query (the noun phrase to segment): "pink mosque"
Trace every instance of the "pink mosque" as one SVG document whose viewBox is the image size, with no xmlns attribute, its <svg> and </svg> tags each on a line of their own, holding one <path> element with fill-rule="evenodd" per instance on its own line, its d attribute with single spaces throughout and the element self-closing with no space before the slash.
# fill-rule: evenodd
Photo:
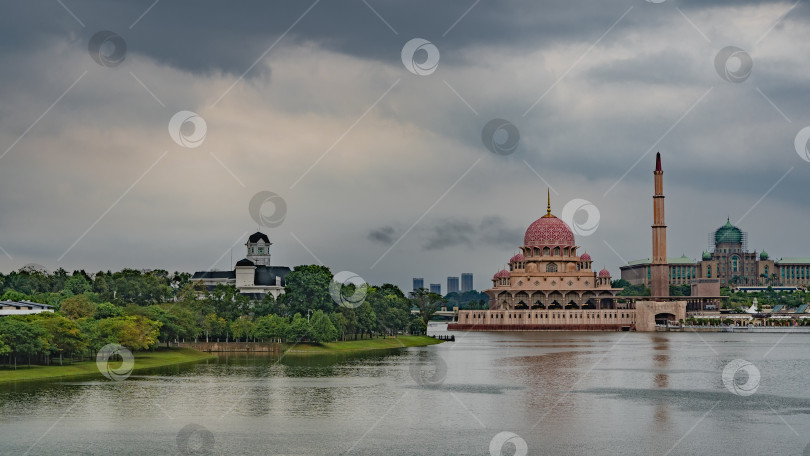
<svg viewBox="0 0 810 456">
<path fill-rule="evenodd" d="M 636 330 L 647 331 L 654 330 L 657 323 L 686 319 L 686 302 L 669 300 L 666 291 L 651 297 L 616 297 L 622 289 L 611 287 L 611 274 L 604 268 L 597 274 L 592 268 L 592 258 L 587 252 L 579 255 L 573 232 L 567 224 L 552 214 L 549 194 L 546 214 L 532 223 L 526 231 L 520 251 L 509 260 L 509 267 L 498 272 L 492 277 L 493 287 L 483 291 L 489 298 L 489 310 L 459 310 L 456 321 L 447 326 L 449 330 L 588 330 L 605 331 Z M 665 252 L 665 226 L 663 222 L 663 184 L 659 153 L 655 170 L 656 192 L 654 198 L 653 253 L 656 258 Z"/>
</svg>

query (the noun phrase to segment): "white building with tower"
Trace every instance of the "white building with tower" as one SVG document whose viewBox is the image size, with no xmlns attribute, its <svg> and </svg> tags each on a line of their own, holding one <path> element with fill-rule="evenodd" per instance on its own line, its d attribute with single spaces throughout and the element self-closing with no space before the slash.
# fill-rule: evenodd
<svg viewBox="0 0 810 456">
<path fill-rule="evenodd" d="M 199 271 L 194 273 L 191 282 L 202 282 L 209 291 L 221 284 L 235 286 L 240 294 L 247 295 L 252 299 L 259 300 L 270 294 L 275 298 L 284 293 L 285 279 L 291 268 L 285 266 L 272 266 L 270 248 L 272 244 L 267 235 L 258 231 L 250 236 L 245 244 L 247 255 L 236 263 L 233 271 Z"/>
</svg>

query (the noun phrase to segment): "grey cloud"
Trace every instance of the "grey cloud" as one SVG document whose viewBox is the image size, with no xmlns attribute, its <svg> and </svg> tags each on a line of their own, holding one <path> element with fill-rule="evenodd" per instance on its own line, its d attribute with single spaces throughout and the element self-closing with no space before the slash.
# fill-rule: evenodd
<svg viewBox="0 0 810 456">
<path fill-rule="evenodd" d="M 427 232 L 427 238 L 423 244 L 423 250 L 440 250 L 461 245 L 471 247 L 484 244 L 491 246 L 509 248 L 520 244 L 522 230 L 518 228 L 508 227 L 501 216 L 484 216 L 478 224 L 471 219 L 454 218 L 437 221 L 432 226 L 426 227 L 423 231 Z"/>
<path fill-rule="evenodd" d="M 372 229 L 368 234 L 367 239 L 381 243 L 385 245 L 390 245 L 394 243 L 396 239 L 396 231 L 393 227 L 389 226 L 383 226 L 378 228 Z"/>
</svg>

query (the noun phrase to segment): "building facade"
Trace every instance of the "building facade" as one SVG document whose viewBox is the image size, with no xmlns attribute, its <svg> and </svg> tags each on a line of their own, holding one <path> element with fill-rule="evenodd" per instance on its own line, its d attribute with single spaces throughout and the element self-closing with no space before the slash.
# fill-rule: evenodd
<svg viewBox="0 0 810 456">
<path fill-rule="evenodd" d="M 53 313 L 54 309 L 53 306 L 27 301 L 18 302 L 16 301 L 0 301 L 0 316 L 17 315 L 27 315 L 48 312 Z"/>
<path fill-rule="evenodd" d="M 459 292 L 459 277 L 447 277 L 447 293 L 455 293 Z"/>
<path fill-rule="evenodd" d="M 415 291 L 419 289 L 424 288 L 424 279 L 422 278 L 413 278 L 413 291 Z"/>
<path fill-rule="evenodd" d="M 441 295 L 441 284 L 437 284 L 431 283 L 429 286 L 429 290 L 432 294 L 433 293 Z"/>
<path fill-rule="evenodd" d="M 807 287 L 810 283 L 810 258 L 788 257 L 775 260 L 770 258 L 767 252 L 748 251 L 747 234 L 733 224 L 727 218 L 727 223 L 710 233 L 710 249 L 703 252 L 700 260 L 691 259 L 684 255 L 679 258 L 669 258 L 668 279 L 671 285 L 689 284 L 693 279 L 717 279 L 722 287 L 729 286 L 790 286 Z M 634 285 L 643 284 L 651 287 L 651 273 L 652 261 L 649 258 L 630 262 L 621 268 L 621 278 Z"/>
<path fill-rule="evenodd" d="M 269 294 L 276 298 L 284 293 L 285 279 L 291 269 L 286 266 L 272 266 L 270 262 L 270 247 L 272 243 L 267 235 L 259 232 L 250 235 L 245 245 L 247 252 L 246 257 L 237 262 L 233 271 L 201 271 L 195 272 L 191 279 L 192 282 L 200 282 L 210 291 L 219 284 L 235 286 L 240 293 L 249 297 L 254 300 L 260 300 Z"/>
<path fill-rule="evenodd" d="M 473 273 L 461 273 L 461 292 L 466 292 L 474 290 L 473 279 Z"/>
</svg>

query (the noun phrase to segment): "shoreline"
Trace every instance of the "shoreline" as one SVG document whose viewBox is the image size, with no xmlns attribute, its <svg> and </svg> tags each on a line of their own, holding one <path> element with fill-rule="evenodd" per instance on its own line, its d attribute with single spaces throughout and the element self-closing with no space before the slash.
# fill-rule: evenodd
<svg viewBox="0 0 810 456">
<path fill-rule="evenodd" d="M 324 354 L 382 350 L 402 348 L 427 346 L 439 344 L 445 341 L 428 336 L 400 336 L 396 337 L 389 337 L 377 339 L 367 339 L 342 341 L 319 344 L 284 344 L 284 348 L 283 353 L 288 356 L 296 355 Z"/>
<path fill-rule="evenodd" d="M 394 337 L 352 340 L 323 343 L 312 343 L 308 342 L 296 343 L 241 342 L 186 342 L 179 346 L 192 349 L 207 353 L 244 353 L 278 355 L 315 354 L 322 354 L 381 350 L 434 345 L 443 342 L 431 336 L 419 336 L 401 335 Z"/>
<path fill-rule="evenodd" d="M 27 365 L 19 364 L 16 370 L 3 367 L 0 371 L 0 387 L 11 384 L 44 380 L 49 381 L 78 377 L 103 377 L 97 366 L 96 361 L 83 361 L 61 366 L 52 364 L 48 366 L 32 365 L 29 369 Z M 215 358 L 215 355 L 188 348 L 165 348 L 160 350 L 134 353 L 135 363 L 132 372 L 150 369 L 198 362 Z"/>
</svg>

